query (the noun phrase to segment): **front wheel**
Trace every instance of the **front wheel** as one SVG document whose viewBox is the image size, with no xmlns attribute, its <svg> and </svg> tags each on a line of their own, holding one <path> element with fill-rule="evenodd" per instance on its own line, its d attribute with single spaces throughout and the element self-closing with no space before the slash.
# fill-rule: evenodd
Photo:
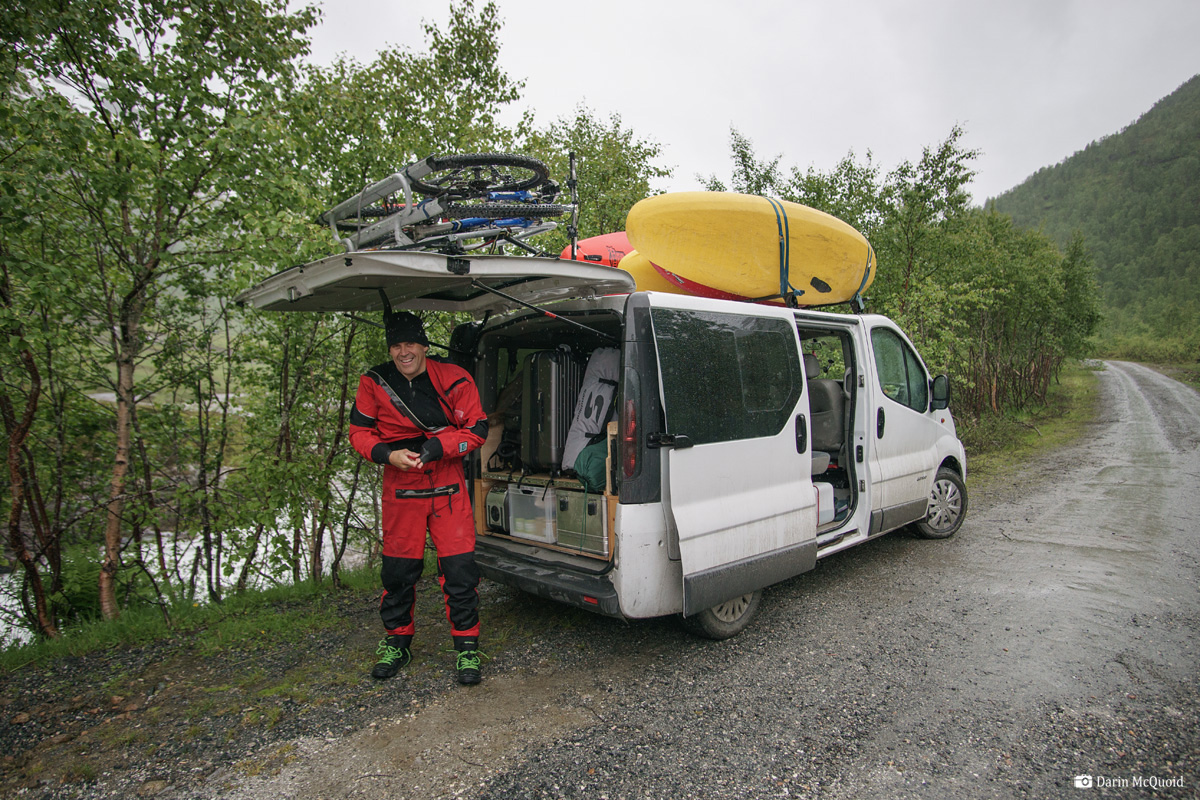
<svg viewBox="0 0 1200 800">
<path fill-rule="evenodd" d="M 947 468 L 939 468 L 930 495 L 927 517 L 914 525 L 918 536 L 930 539 L 944 539 L 954 535 L 962 525 L 967 509 L 967 496 L 965 484 L 957 473 Z"/>
<path fill-rule="evenodd" d="M 410 180 L 410 186 L 415 191 L 432 196 L 447 196 L 460 199 L 481 198 L 492 192 L 513 192 L 531 189 L 545 182 L 549 175 L 548 168 L 539 160 L 524 155 L 488 153 L 484 154 L 465 154 L 431 157 L 425 161 L 432 171 L 422 178 Z"/>
<path fill-rule="evenodd" d="M 714 640 L 723 640 L 735 636 L 747 627 L 758 609 L 762 595 L 761 590 L 757 590 L 682 619 L 685 629 L 695 635 Z"/>
<path fill-rule="evenodd" d="M 553 204 L 499 204 L 491 203 L 467 204 L 453 203 L 446 208 L 443 215 L 451 219 L 469 219 L 473 218 L 496 219 L 543 218 L 561 216 L 572 211 L 571 205 Z"/>
</svg>

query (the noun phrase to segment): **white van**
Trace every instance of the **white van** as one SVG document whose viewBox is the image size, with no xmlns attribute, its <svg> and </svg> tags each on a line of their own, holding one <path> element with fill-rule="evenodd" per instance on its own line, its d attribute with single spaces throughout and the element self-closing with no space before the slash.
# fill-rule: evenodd
<svg viewBox="0 0 1200 800">
<path fill-rule="evenodd" d="M 949 385 L 946 376 L 932 377 L 906 335 L 881 315 L 832 313 L 635 290 L 633 278 L 619 269 L 563 260 L 380 250 L 342 254 L 277 274 L 239 296 L 239 302 L 270 311 L 381 312 L 384 293 L 394 309 L 470 312 L 477 321 L 460 327 L 452 337 L 453 359 L 473 370 L 492 433 L 467 469 L 474 486 L 478 562 L 485 577 L 564 603 L 618 617 L 645 618 L 681 613 L 688 628 L 709 638 L 727 638 L 741 631 L 755 614 L 762 588 L 812 569 L 819 559 L 910 523 L 921 536 L 944 539 L 958 531 L 967 508 L 965 454 L 949 410 Z M 530 445 L 530 431 L 575 405 L 575 396 L 553 398 L 551 411 L 537 410 L 521 380 L 534 354 L 550 353 L 582 376 L 594 351 L 615 347 L 621 356 L 610 418 L 603 435 L 604 476 L 589 490 L 570 465 L 520 455 Z"/>
</svg>

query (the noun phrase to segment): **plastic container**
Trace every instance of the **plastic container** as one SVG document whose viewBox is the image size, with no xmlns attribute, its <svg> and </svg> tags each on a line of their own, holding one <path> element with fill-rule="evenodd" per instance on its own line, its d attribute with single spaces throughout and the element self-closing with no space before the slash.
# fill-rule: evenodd
<svg viewBox="0 0 1200 800">
<path fill-rule="evenodd" d="M 556 542 L 555 521 L 557 497 L 553 487 L 519 486 L 509 485 L 508 490 L 508 533 L 514 537 L 546 543 Z"/>
</svg>

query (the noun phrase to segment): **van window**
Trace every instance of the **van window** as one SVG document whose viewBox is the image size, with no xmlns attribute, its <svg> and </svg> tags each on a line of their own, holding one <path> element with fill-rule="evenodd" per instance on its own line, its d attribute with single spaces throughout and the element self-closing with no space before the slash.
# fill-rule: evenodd
<svg viewBox="0 0 1200 800">
<path fill-rule="evenodd" d="M 844 333 L 839 333 L 799 328 L 803 351 L 811 354 L 816 358 L 821 371 L 817 377 L 841 382 L 845 377 L 847 369 L 852 366 L 852 346 Z"/>
<path fill-rule="evenodd" d="M 654 308 L 652 314 L 663 385 L 667 431 L 688 436 L 694 444 L 700 444 L 777 435 L 788 422 L 802 392 L 801 366 L 797 353 L 794 329 L 786 320 L 748 317 L 742 315 Z"/>
<path fill-rule="evenodd" d="M 909 346 L 895 332 L 885 328 L 874 328 L 871 333 L 878 378 L 882 392 L 889 398 L 922 413 L 928 409 L 928 379 L 919 359 Z"/>
</svg>

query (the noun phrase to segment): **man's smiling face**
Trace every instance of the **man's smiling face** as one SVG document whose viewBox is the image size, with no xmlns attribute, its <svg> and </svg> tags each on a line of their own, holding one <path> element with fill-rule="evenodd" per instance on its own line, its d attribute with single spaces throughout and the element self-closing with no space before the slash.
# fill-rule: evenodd
<svg viewBox="0 0 1200 800">
<path fill-rule="evenodd" d="M 402 375 L 410 381 L 426 371 L 426 355 L 428 346 L 412 342 L 400 342 L 389 347 L 389 354 Z"/>
</svg>

